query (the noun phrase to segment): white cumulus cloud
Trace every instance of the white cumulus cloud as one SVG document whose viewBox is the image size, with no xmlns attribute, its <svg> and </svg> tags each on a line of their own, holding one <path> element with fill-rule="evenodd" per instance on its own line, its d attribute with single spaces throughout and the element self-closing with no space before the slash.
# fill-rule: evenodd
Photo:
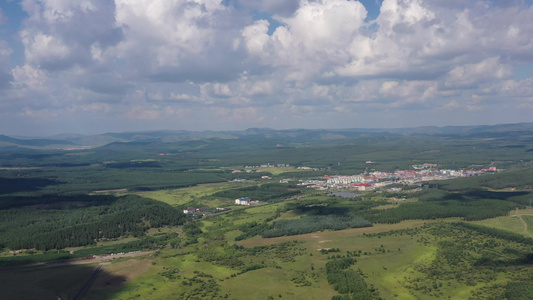
<svg viewBox="0 0 533 300">
<path fill-rule="evenodd" d="M 252 127 L 329 127 L 388 126 L 446 124 L 491 112 L 500 119 L 490 119 L 501 123 L 515 120 L 516 115 L 526 122 L 533 113 L 533 5 L 526 0 L 490 1 L 383 0 L 371 4 L 381 6 L 377 15 L 367 1 L 343 0 L 237 0 L 233 1 L 213 0 L 24 0 L 19 2 L 26 15 L 19 20 L 12 35 L 0 37 L 0 125 L 25 122 L 35 127 L 59 130 L 66 127 L 58 121 L 51 122 L 51 116 L 57 116 L 59 120 L 89 124 L 97 117 L 99 129 L 115 126 L 125 129 L 183 127 L 187 129 L 214 129 Z M 0 15 L 0 29 L 5 31 L 13 16 Z"/>
</svg>

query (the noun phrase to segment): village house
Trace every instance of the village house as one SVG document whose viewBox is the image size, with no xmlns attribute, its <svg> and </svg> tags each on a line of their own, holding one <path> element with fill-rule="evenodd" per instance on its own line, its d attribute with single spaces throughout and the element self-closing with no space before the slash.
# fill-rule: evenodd
<svg viewBox="0 0 533 300">
<path fill-rule="evenodd" d="M 186 214 L 195 214 L 193 213 L 197 210 L 194 208 L 190 208 L 183 210 L 183 213 Z"/>
<path fill-rule="evenodd" d="M 243 198 L 239 198 L 235 200 L 235 204 L 240 205 L 249 205 L 253 204 L 250 202 L 252 202 L 250 198 L 248 197 L 241 197 Z"/>
</svg>

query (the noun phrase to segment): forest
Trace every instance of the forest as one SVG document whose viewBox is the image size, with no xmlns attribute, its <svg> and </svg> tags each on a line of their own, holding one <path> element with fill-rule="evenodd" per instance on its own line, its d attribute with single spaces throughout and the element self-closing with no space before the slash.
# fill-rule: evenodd
<svg viewBox="0 0 533 300">
<path fill-rule="evenodd" d="M 25 199 L 14 198 L 7 200 L 4 205 L 10 201 L 11 205 L 5 206 L 0 211 L 1 222 L 0 227 L 2 234 L 0 238 L 0 247 L 12 249 L 28 249 L 45 250 L 93 245 L 101 239 L 112 239 L 130 235 L 136 237 L 144 235 L 145 231 L 150 228 L 179 225 L 185 223 L 185 217 L 181 211 L 168 205 L 148 199 L 131 195 L 122 197 L 106 196 L 72 196 L 66 197 L 42 196 L 35 199 Z M 31 204 L 32 209 L 28 209 Z"/>
</svg>

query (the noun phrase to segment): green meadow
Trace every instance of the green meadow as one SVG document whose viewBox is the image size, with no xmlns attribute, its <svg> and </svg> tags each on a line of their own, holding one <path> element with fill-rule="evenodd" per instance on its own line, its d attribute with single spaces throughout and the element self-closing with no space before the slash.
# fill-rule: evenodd
<svg viewBox="0 0 533 300">
<path fill-rule="evenodd" d="M 137 192 L 138 195 L 160 201 L 176 206 L 183 205 L 187 203 L 201 199 L 206 205 L 217 206 L 227 204 L 217 199 L 202 199 L 204 198 L 217 192 L 229 189 L 243 187 L 251 184 L 246 184 L 234 182 L 222 182 L 224 183 L 202 184 L 190 187 L 181 188 L 177 189 L 161 190 L 141 192 Z"/>
<path fill-rule="evenodd" d="M 505 217 L 496 218 L 475 222 L 476 224 L 480 224 L 486 226 L 500 229 L 517 233 L 523 234 L 526 236 L 533 238 L 533 209 L 524 209 L 520 210 L 515 210 L 510 213 L 509 216 Z"/>
</svg>

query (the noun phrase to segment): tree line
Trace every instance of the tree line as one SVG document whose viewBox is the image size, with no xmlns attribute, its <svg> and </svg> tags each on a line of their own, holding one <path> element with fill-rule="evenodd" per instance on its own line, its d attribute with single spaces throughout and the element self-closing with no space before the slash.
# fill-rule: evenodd
<svg viewBox="0 0 533 300">
<path fill-rule="evenodd" d="M 441 218 L 460 217 L 467 221 L 481 220 L 491 218 L 507 215 L 512 209 L 514 209 L 520 205 L 515 203 L 501 200 L 486 199 L 470 201 L 446 200 L 447 201 L 416 202 L 404 203 L 396 207 L 385 210 L 368 210 L 361 212 L 361 215 L 372 222 L 379 223 L 397 223 L 404 220 L 415 219 L 419 219 L 428 220 Z"/>
<path fill-rule="evenodd" d="M 291 235 L 296 235 L 326 230 L 341 230 L 349 228 L 369 227 L 373 224 L 362 217 L 352 214 L 340 215 L 332 214 L 330 215 L 319 215 L 303 216 L 299 219 L 283 220 L 275 221 L 272 229 L 267 230 L 262 233 L 262 236 L 267 238 Z"/>
</svg>

